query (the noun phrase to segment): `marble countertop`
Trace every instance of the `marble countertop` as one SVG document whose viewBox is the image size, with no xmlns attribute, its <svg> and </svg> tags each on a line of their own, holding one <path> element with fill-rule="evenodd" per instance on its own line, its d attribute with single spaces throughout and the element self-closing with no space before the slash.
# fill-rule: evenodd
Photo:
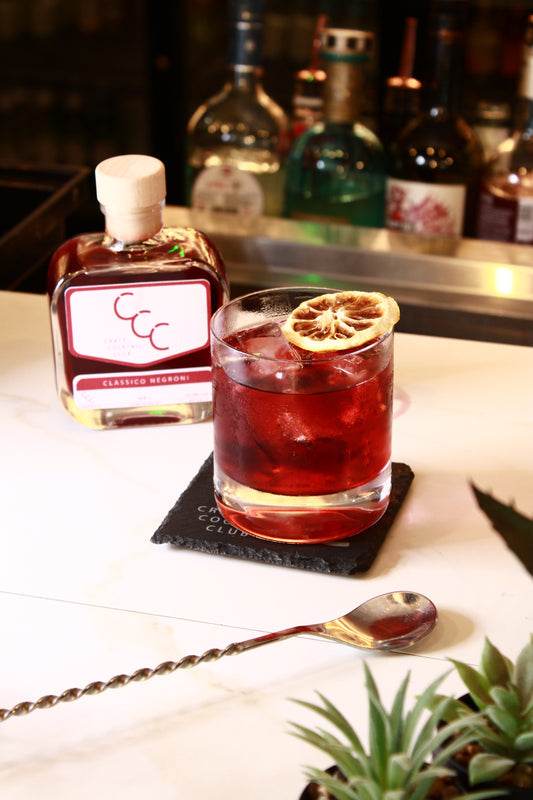
<svg viewBox="0 0 533 800">
<path fill-rule="evenodd" d="M 88 430 L 69 418 L 56 399 L 46 299 L 40 296 L 4 292 L 0 294 L 0 421 L 1 433 L 0 640 L 2 645 L 0 709 L 133 671 L 282 628 L 330 619 L 346 612 L 371 595 L 392 590 L 414 589 L 430 596 L 439 609 L 439 623 L 431 635 L 407 654 L 370 654 L 338 644 L 299 637 L 162 677 L 0 722 L 0 783 L 2 800 L 100 797 L 104 800 L 157 798 L 297 800 L 305 781 L 302 764 L 328 765 L 321 755 L 289 734 L 288 720 L 309 721 L 290 698 L 311 699 L 318 689 L 360 720 L 364 735 L 366 713 L 361 666 L 366 658 L 386 699 L 393 695 L 405 671 L 410 670 L 413 695 L 431 678 L 450 670 L 449 656 L 477 664 L 485 636 L 514 658 L 533 630 L 533 579 L 477 507 L 470 482 L 533 517 L 533 348 L 397 334 L 393 459 L 409 464 L 416 475 L 405 501 L 370 571 L 353 576 L 334 576 L 153 545 L 149 539 L 211 451 L 212 424 L 105 431 Z M 445 680 L 451 692 L 459 688 L 453 673 Z"/>
</svg>

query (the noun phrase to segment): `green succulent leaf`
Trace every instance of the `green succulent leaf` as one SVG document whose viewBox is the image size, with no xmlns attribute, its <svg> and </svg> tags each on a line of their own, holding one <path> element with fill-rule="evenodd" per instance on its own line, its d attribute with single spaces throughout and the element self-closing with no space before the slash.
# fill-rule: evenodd
<svg viewBox="0 0 533 800">
<path fill-rule="evenodd" d="M 441 720 L 445 722 L 450 722 L 463 717 L 472 715 L 474 713 L 473 709 L 461 700 L 454 698 L 449 698 L 443 695 L 435 695 L 427 699 L 427 709 L 431 711 L 435 709 L 445 701 L 448 702 L 442 707 L 441 714 Z"/>
<path fill-rule="evenodd" d="M 476 705 L 481 709 L 492 702 L 490 695 L 490 684 L 486 677 L 468 664 L 451 659 L 458 673 L 469 692 Z"/>
<path fill-rule="evenodd" d="M 485 713 L 490 722 L 506 737 L 512 740 L 517 736 L 520 731 L 520 721 L 519 717 L 513 715 L 495 705 L 490 705 L 485 709 Z"/>
<path fill-rule="evenodd" d="M 515 682 L 521 698 L 523 710 L 533 710 L 533 635 L 531 641 L 522 649 L 517 658 L 515 672 Z"/>
<path fill-rule="evenodd" d="M 533 762 L 533 729 L 517 735 L 514 743 L 517 750 L 524 753 L 520 760 L 522 761 L 526 759 Z"/>
<path fill-rule="evenodd" d="M 474 756 L 471 760 L 469 766 L 469 777 L 470 783 L 474 786 L 480 783 L 492 781 L 508 772 L 515 763 L 512 759 L 494 756 L 488 753 L 482 753 Z"/>
<path fill-rule="evenodd" d="M 521 715 L 521 703 L 519 694 L 517 688 L 513 686 L 506 688 L 500 686 L 496 686 L 490 690 L 491 697 L 496 705 L 505 712 L 517 718 Z"/>
<path fill-rule="evenodd" d="M 512 682 L 514 669 L 512 664 L 492 643 L 487 637 L 486 637 L 482 653 L 480 667 L 484 675 L 491 686 L 505 686 Z"/>
</svg>

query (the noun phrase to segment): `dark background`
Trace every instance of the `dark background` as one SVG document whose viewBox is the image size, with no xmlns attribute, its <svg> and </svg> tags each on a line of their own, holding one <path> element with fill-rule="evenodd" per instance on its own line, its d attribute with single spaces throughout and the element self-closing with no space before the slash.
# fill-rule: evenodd
<svg viewBox="0 0 533 800">
<path fill-rule="evenodd" d="M 4 0 L 0 5 L 0 163 L 95 165 L 105 157 L 128 152 L 150 153 L 162 159 L 167 167 L 168 203 L 184 204 L 183 172 L 186 122 L 198 104 L 221 88 L 225 72 L 226 36 L 226 1 L 222 0 Z M 332 25 L 372 29 L 376 34 L 376 58 L 370 70 L 366 112 L 369 119 L 378 119 L 386 78 L 397 72 L 405 17 L 411 15 L 419 19 L 415 75 L 422 79 L 428 0 L 266 0 L 265 44 L 264 48 L 265 88 L 289 112 L 295 71 L 307 63 L 317 13 L 328 13 Z M 525 0 L 472 0 L 469 10 L 463 102 L 465 115 L 472 118 L 477 98 L 511 100 L 516 90 L 524 23 L 533 3 Z"/>
</svg>

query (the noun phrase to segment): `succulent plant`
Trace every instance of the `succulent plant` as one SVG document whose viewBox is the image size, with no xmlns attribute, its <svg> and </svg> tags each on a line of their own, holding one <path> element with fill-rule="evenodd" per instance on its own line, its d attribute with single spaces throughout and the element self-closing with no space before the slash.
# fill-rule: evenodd
<svg viewBox="0 0 533 800">
<path fill-rule="evenodd" d="M 505 656 L 486 637 L 478 670 L 463 662 L 451 659 L 469 694 L 473 707 L 461 700 L 455 700 L 449 705 L 444 718 L 448 721 L 460 718 L 467 722 L 469 718 L 471 729 L 476 732 L 476 740 L 482 751 L 471 757 L 468 767 L 470 785 L 493 781 L 514 769 L 515 773 L 529 774 L 529 780 L 533 780 L 533 634 L 530 640 L 520 652 L 515 663 Z M 514 783 L 519 786 L 519 780 Z"/>
<path fill-rule="evenodd" d="M 431 711 L 426 711 L 435 699 L 437 687 L 445 676 L 433 681 L 418 698 L 410 710 L 405 710 L 405 699 L 410 673 L 406 675 L 395 696 L 390 712 L 383 706 L 378 689 L 369 669 L 365 663 L 365 681 L 369 703 L 368 751 L 365 750 L 357 733 L 343 714 L 321 694 L 317 692 L 321 704 L 295 700 L 301 705 L 322 716 L 341 734 L 342 738 L 321 728 L 314 730 L 292 722 L 293 733 L 333 758 L 343 776 L 339 777 L 318 769 L 308 768 L 306 773 L 309 779 L 324 787 L 336 800 L 422 800 L 428 796 L 436 781 L 454 775 L 453 771 L 443 765 L 459 747 L 464 747 L 473 737 L 464 731 L 464 722 L 461 717 L 439 728 L 450 699 L 442 696 Z M 499 793 L 481 790 L 468 794 L 469 798 L 483 798 L 495 795 Z"/>
</svg>

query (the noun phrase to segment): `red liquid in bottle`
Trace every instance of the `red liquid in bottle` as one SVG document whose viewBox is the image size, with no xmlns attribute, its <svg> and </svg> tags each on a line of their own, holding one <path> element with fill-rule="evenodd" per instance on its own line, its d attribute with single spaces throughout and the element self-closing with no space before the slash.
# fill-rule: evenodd
<svg viewBox="0 0 533 800">
<path fill-rule="evenodd" d="M 126 210 L 124 217 L 114 209 L 113 230 L 125 227 L 134 240 L 127 243 L 108 234 L 87 234 L 69 240 L 56 251 L 49 265 L 48 282 L 57 386 L 61 403 L 73 418 L 89 427 L 102 428 L 173 422 L 195 422 L 211 417 L 212 400 L 209 322 L 212 313 L 227 299 L 228 290 L 224 266 L 215 246 L 201 233 L 192 229 L 166 229 L 162 227 L 161 204 L 154 204 L 147 209 Z M 134 160 L 148 157 L 119 157 L 107 161 Z M 151 235 L 134 237 L 135 232 L 147 229 Z"/>
</svg>

